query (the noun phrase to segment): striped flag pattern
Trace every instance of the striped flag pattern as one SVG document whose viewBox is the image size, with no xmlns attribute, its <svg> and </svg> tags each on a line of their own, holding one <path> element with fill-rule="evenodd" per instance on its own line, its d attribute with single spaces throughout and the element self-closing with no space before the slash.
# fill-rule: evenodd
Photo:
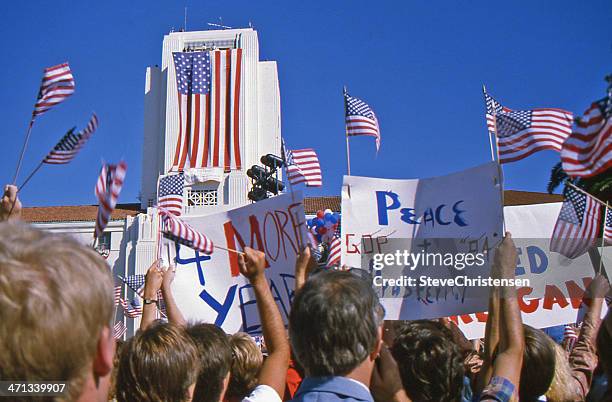
<svg viewBox="0 0 612 402">
<path fill-rule="evenodd" d="M 67 164 L 73 159 L 97 129 L 99 123 L 96 114 L 94 113 L 85 129 L 77 134 L 74 134 L 74 128 L 68 131 L 43 160 L 43 163 L 52 164 Z"/>
<path fill-rule="evenodd" d="M 562 344 L 564 348 L 567 352 L 571 352 L 578 337 L 578 333 L 579 329 L 572 325 L 566 325 L 564 329 L 564 337 L 562 343 Z"/>
<path fill-rule="evenodd" d="M 330 267 L 339 265 L 341 261 L 341 242 L 339 237 L 334 236 L 329 245 L 328 251 L 328 255 L 326 263 L 326 266 Z"/>
<path fill-rule="evenodd" d="M 609 96 L 594 103 L 586 111 L 583 116 L 574 123 L 573 131 L 563 146 L 561 157 L 563 170 L 571 177 L 591 177 L 604 172 L 612 167 L 612 122 L 610 118 L 612 111 L 612 100 Z"/>
<path fill-rule="evenodd" d="M 180 174 L 174 174 L 163 177 L 159 180 L 158 193 L 158 199 L 157 203 L 158 207 L 164 208 L 174 215 L 178 216 L 182 216 L 184 181 L 184 176 L 181 172 Z"/>
<path fill-rule="evenodd" d="M 290 150 L 284 149 L 285 159 L 286 163 L 287 177 L 288 181 L 293 185 L 304 183 L 309 187 L 318 187 L 322 186 L 322 173 L 318 157 L 314 149 L 309 148 L 305 149 Z"/>
<path fill-rule="evenodd" d="M 573 114 L 565 110 L 553 108 L 535 108 L 531 110 L 525 110 L 515 111 L 504 107 L 485 91 L 486 115 L 488 131 L 496 135 L 500 163 L 506 163 L 518 161 L 536 152 L 543 150 L 554 150 L 560 152 L 565 141 L 571 133 Z"/>
<path fill-rule="evenodd" d="M 98 238 L 103 232 L 110 218 L 112 211 L 115 209 L 119 195 L 121 191 L 127 169 L 127 164 L 123 161 L 116 165 L 104 164 L 95 187 L 95 195 L 99 202 L 99 207 L 96 221 L 94 237 Z"/>
<path fill-rule="evenodd" d="M 132 303 L 128 303 L 125 299 L 121 298 L 119 300 L 121 306 L 122 306 L 124 313 L 125 316 L 131 318 L 135 318 L 141 316 L 143 311 L 141 305 L 134 299 L 133 298 Z"/>
<path fill-rule="evenodd" d="M 214 247 L 212 240 L 202 233 L 195 230 L 188 224 L 164 208 L 158 208 L 159 213 L 163 221 L 163 233 L 165 237 L 176 242 L 197 250 L 208 255 L 212 254 Z"/>
<path fill-rule="evenodd" d="M 242 168 L 240 140 L 241 117 L 243 56 L 242 49 L 228 49 L 224 50 L 173 53 L 178 94 L 179 128 L 172 169 L 181 171 L 187 168 L 222 167 L 225 172 Z"/>
<path fill-rule="evenodd" d="M 375 137 L 376 146 L 377 152 L 380 148 L 381 136 L 378 120 L 372 108 L 366 103 L 360 99 L 349 95 L 346 89 L 344 90 L 345 112 L 345 120 L 347 136 L 370 136 Z"/>
<path fill-rule="evenodd" d="M 569 258 L 576 258 L 586 252 L 589 248 L 595 244 L 599 233 L 599 224 L 601 217 L 601 207 L 598 201 L 592 197 L 567 185 L 564 190 L 564 195 L 565 199 L 559 214 L 553 233 L 550 246 L 550 251 L 555 251 Z"/>
<path fill-rule="evenodd" d="M 118 306 L 119 304 L 119 300 L 121 297 L 122 289 L 123 285 L 119 285 L 114 287 L 114 306 Z"/>
<path fill-rule="evenodd" d="M 43 114 L 54 106 L 61 103 L 67 98 L 74 93 L 75 87 L 75 81 L 68 63 L 64 63 L 44 69 L 43 77 L 37 100 L 35 104 L 32 118 Z"/>
<path fill-rule="evenodd" d="M 127 328 L 123 322 L 124 321 L 119 321 L 114 325 L 113 330 L 113 338 L 116 339 L 121 339 L 126 334 Z"/>
<path fill-rule="evenodd" d="M 606 212 L 605 222 L 604 229 L 604 238 L 606 243 L 611 244 L 612 244 L 612 207 L 608 206 L 607 205 Z"/>
</svg>

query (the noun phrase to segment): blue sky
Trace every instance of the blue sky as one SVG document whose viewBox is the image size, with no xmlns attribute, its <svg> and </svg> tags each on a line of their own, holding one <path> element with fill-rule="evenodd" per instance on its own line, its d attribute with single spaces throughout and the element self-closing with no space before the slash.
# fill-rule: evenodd
<svg viewBox="0 0 612 402">
<path fill-rule="evenodd" d="M 0 31 L 0 53 L 5 67 L 0 82 L 2 152 L 0 182 L 11 182 L 44 67 L 69 60 L 76 78 L 77 92 L 68 101 L 37 119 L 21 176 L 23 180 L 70 126 L 84 127 L 92 111 L 98 112 L 102 126 L 79 156 L 68 166 L 44 166 L 20 195 L 27 206 L 94 204 L 93 188 L 102 160 L 115 161 L 124 157 L 130 167 L 120 202 L 136 202 L 139 192 L 142 155 L 143 97 L 145 67 L 160 63 L 163 34 L 182 26 L 184 6 L 188 7 L 188 30 L 206 29 L 206 22 L 218 22 L 221 16 L 224 24 L 243 28 L 251 22 L 260 34 L 260 58 L 278 61 L 282 108 L 282 131 L 290 148 L 314 147 L 320 155 L 325 185 L 320 189 L 307 189 L 306 195 L 339 194 L 346 164 L 341 87 L 347 85 L 351 93 L 373 105 L 381 123 L 382 147 L 376 156 L 373 138 L 351 139 L 352 174 L 394 178 L 428 177 L 458 171 L 490 160 L 490 152 L 483 114 L 482 84 L 508 108 L 559 107 L 581 114 L 592 101 L 605 95 L 604 76 L 612 71 L 612 2 L 606 0 L 585 2 L 561 1 L 472 2 L 384 1 L 313 1 L 307 2 L 231 1 L 60 1 L 15 2 L 3 4 Z M 504 167 L 506 188 L 544 192 L 551 167 L 558 161 L 558 154 L 547 151 Z"/>
</svg>

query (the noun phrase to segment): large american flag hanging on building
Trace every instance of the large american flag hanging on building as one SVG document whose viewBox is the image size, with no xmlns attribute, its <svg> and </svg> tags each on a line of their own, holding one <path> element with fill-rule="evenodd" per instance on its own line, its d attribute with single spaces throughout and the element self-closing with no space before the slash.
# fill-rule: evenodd
<svg viewBox="0 0 612 402">
<path fill-rule="evenodd" d="M 38 116 L 43 114 L 54 106 L 62 102 L 74 93 L 75 87 L 75 81 L 68 63 L 64 63 L 44 69 L 43 77 L 37 100 L 33 112 L 33 119 Z"/>
<path fill-rule="evenodd" d="M 184 176 L 181 172 L 180 174 L 173 174 L 162 177 L 159 181 L 157 206 L 165 209 L 169 212 L 177 216 L 182 216 L 184 183 Z"/>
<path fill-rule="evenodd" d="M 188 168 L 221 167 L 227 172 L 233 169 L 241 169 L 240 126 L 243 58 L 242 49 L 228 49 L 224 50 L 173 53 L 178 94 L 179 128 L 172 169 L 180 171 Z"/>
<path fill-rule="evenodd" d="M 578 190 L 567 184 L 564 190 L 564 201 L 557 220 L 552 236 L 550 247 L 550 251 L 555 251 L 569 258 L 576 258 L 586 252 L 591 246 L 595 245 L 599 232 L 599 224 L 601 217 L 601 211 L 602 207 L 598 201 L 584 192 Z"/>
<path fill-rule="evenodd" d="M 112 213 L 116 206 L 119 195 L 123 185 L 127 169 L 127 164 L 123 161 L 116 165 L 104 164 L 95 187 L 95 195 L 99 202 L 98 214 L 96 221 L 94 237 L 99 238 L 107 225 Z"/>
<path fill-rule="evenodd" d="M 73 159 L 97 129 L 99 123 L 97 117 L 94 112 L 86 128 L 77 134 L 74 133 L 74 128 L 68 131 L 43 160 L 43 163 L 52 164 L 67 164 Z"/>
<path fill-rule="evenodd" d="M 562 164 L 563 170 L 571 177 L 591 177 L 604 172 L 612 167 L 612 122 L 610 118 L 612 114 L 612 100 L 611 95 L 592 104 L 580 119 L 575 122 L 572 133 L 563 146 L 561 153 Z"/>
<path fill-rule="evenodd" d="M 560 152 L 563 144 L 570 134 L 573 120 L 573 113 L 564 110 L 553 108 L 537 108 L 530 110 L 515 111 L 502 106 L 485 91 L 486 114 L 487 126 L 490 133 L 496 135 L 500 163 L 506 163 L 520 160 L 538 151 L 545 150 L 555 150 Z"/>
<path fill-rule="evenodd" d="M 347 136 L 370 136 L 375 137 L 377 152 L 380 148 L 381 136 L 378 120 L 372 108 L 362 100 L 358 98 L 349 95 L 345 88 L 344 92 L 345 108 L 345 116 L 346 132 Z"/>
</svg>

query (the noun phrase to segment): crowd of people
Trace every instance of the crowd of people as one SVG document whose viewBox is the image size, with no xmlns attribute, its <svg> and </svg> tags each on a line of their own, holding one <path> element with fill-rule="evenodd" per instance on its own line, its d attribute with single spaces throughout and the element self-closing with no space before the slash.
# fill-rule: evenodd
<svg viewBox="0 0 612 402">
<path fill-rule="evenodd" d="M 0 308 L 0 381 L 35 381 L 64 380 L 68 385 L 61 401 L 177 402 L 182 401 L 245 402 L 404 401 L 612 401 L 612 332 L 612 314 L 601 320 L 604 297 L 610 290 L 606 277 L 596 276 L 585 293 L 584 302 L 587 309 L 578 338 L 571 350 L 562 347 L 542 330 L 523 325 L 515 287 L 491 288 L 485 338 L 480 342 L 468 341 L 454 323 L 447 319 L 408 321 L 385 321 L 385 311 L 367 278 L 348 270 L 328 270 L 317 268 L 306 246 L 295 259 L 295 290 L 287 330 L 266 279 L 264 253 L 248 248 L 239 257 L 240 273 L 248 279 L 256 298 L 265 348 L 259 347 L 247 333 L 227 334 L 213 323 L 187 322 L 176 305 L 172 291 L 175 268 L 155 261 L 148 270 L 145 283 L 143 313 L 139 331 L 125 342 L 115 341 L 112 334 L 114 312 L 112 275 L 106 262 L 96 251 L 67 237 L 42 231 L 19 221 L 21 208 L 15 187 L 7 186 L 0 204 Z M 514 278 L 517 258 L 516 248 L 509 232 L 494 253 L 492 277 Z M 166 304 L 167 321 L 156 320 L 157 299 L 160 291 Z M 10 400 L 44 400 L 33 396 L 20 396 Z"/>
</svg>

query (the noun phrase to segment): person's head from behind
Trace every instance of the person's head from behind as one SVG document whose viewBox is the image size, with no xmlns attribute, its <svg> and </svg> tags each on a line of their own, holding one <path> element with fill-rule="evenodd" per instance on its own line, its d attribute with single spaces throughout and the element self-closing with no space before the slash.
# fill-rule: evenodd
<svg viewBox="0 0 612 402">
<path fill-rule="evenodd" d="M 64 399 L 106 400 L 109 388 L 115 345 L 111 329 L 111 321 L 113 317 L 113 283 L 110 269 L 102 257 L 92 249 L 64 236 L 55 235 L 21 224 L 0 223 L 0 380 L 26 380 L 31 381 L 64 380 L 68 382 Z"/>
<path fill-rule="evenodd" d="M 201 323 L 187 327 L 187 331 L 197 347 L 198 351 L 198 359 L 200 363 L 200 368 L 193 396 L 193 402 L 217 402 L 222 400 L 229 381 L 229 375 L 232 359 L 230 343 L 227 336 L 223 330 L 212 324 Z"/>
<path fill-rule="evenodd" d="M 289 323 L 291 345 L 296 358 L 304 369 L 307 376 L 345 376 L 361 365 L 366 363 L 368 371 L 372 369 L 374 360 L 380 351 L 384 313 L 378 299 L 369 282 L 349 272 L 343 271 L 324 271 L 311 276 L 296 294 L 292 306 Z"/>
<path fill-rule="evenodd" d="M 555 375 L 555 368 L 556 356 L 555 345 L 552 339 L 545 333 L 541 330 L 523 324 L 525 341 L 525 347 L 520 378 L 519 393 L 519 399 L 522 401 L 537 401 L 539 397 L 547 392 L 552 382 Z"/>
<path fill-rule="evenodd" d="M 182 402 L 191 400 L 192 395 L 199 367 L 199 361 L 196 347 L 192 340 L 183 328 L 169 323 L 156 322 L 144 330 L 139 332 L 123 345 L 119 361 L 116 383 L 116 397 L 119 402 Z"/>
<path fill-rule="evenodd" d="M 435 401 L 441 401 L 448 402 L 461 400 L 464 372 L 463 358 L 460 350 L 453 340 L 450 330 L 439 322 L 426 320 L 419 320 L 405 323 L 396 329 L 397 333 L 391 349 L 392 354 L 398 365 L 404 388 L 411 400 L 416 402 Z"/>
<path fill-rule="evenodd" d="M 609 379 L 612 378 L 612 348 L 609 346 L 612 345 L 612 309 L 609 309 L 607 314 L 602 322 L 596 339 L 597 351 L 602 369 Z"/>
<path fill-rule="evenodd" d="M 226 398 L 244 399 L 257 385 L 258 375 L 263 363 L 263 356 L 261 351 L 250 335 L 242 332 L 239 332 L 229 337 L 232 353 L 232 359 L 230 379 L 226 394 Z"/>
</svg>

